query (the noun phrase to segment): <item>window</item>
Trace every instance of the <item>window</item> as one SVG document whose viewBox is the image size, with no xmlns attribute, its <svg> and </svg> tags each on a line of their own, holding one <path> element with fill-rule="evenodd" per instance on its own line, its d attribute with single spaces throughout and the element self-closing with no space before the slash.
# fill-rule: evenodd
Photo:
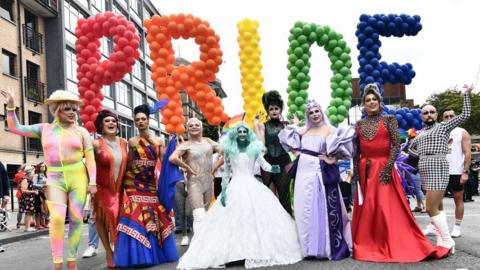
<svg viewBox="0 0 480 270">
<path fill-rule="evenodd" d="M 25 24 L 23 25 L 24 43 L 26 47 L 38 53 L 42 53 L 42 42 L 43 36 L 38 31 L 38 24 L 37 22 L 38 20 L 36 16 L 27 10 L 25 8 L 25 16 L 24 14 L 25 20 Z"/>
<path fill-rule="evenodd" d="M 150 19 L 153 15 L 153 13 L 149 11 L 149 10 L 144 7 L 143 10 L 143 18 L 146 19 Z"/>
<path fill-rule="evenodd" d="M 142 93 L 138 91 L 134 91 L 133 98 L 133 106 L 135 107 L 140 105 L 145 104 L 145 95 Z"/>
<path fill-rule="evenodd" d="M 141 1 L 135 0 L 130 0 L 130 8 L 138 15 L 140 15 L 141 5 Z"/>
<path fill-rule="evenodd" d="M 73 82 L 77 82 L 77 78 L 76 74 L 77 68 L 76 56 L 75 52 L 71 49 L 67 47 L 66 52 L 66 74 L 67 80 L 69 80 Z"/>
<path fill-rule="evenodd" d="M 12 0 L 0 0 L 0 16 L 8 20 L 13 21 L 13 5 Z"/>
<path fill-rule="evenodd" d="M 132 92 L 131 87 L 127 84 L 123 82 L 117 82 L 116 85 L 116 92 L 117 102 L 118 102 L 128 107 L 132 107 L 131 100 Z"/>
<path fill-rule="evenodd" d="M 134 76 L 140 80 L 144 81 L 143 80 L 145 71 L 145 69 L 142 61 L 137 60 L 134 65 L 132 73 L 133 75 Z"/>
<path fill-rule="evenodd" d="M 38 102 L 43 103 L 44 97 L 44 84 L 40 82 L 40 67 L 32 62 L 26 61 L 27 76 L 25 78 L 25 83 L 26 95 L 27 99 L 34 102 Z"/>
<path fill-rule="evenodd" d="M 12 76 L 16 76 L 15 65 L 16 55 L 6 50 L 2 49 L 3 61 L 3 73 Z"/>
<path fill-rule="evenodd" d="M 129 17 L 127 12 L 125 12 L 123 8 L 116 2 L 113 5 L 113 12 L 117 14 L 122 14 L 127 18 Z M 125 1 L 125 5 L 126 7 L 126 3 Z"/>
<path fill-rule="evenodd" d="M 38 151 L 42 151 L 42 149 L 41 140 L 38 138 L 28 138 L 27 141 L 28 150 Z M 29 125 L 31 125 L 41 123 L 41 121 L 42 115 L 38 113 L 30 111 L 28 113 L 28 119 Z"/>
<path fill-rule="evenodd" d="M 105 10 L 105 0 L 91 0 L 92 10 L 95 13 L 103 13 Z"/>
<path fill-rule="evenodd" d="M 112 38 L 108 38 L 104 37 L 100 39 L 101 41 L 101 45 L 100 50 L 102 54 L 108 57 L 112 51 L 113 46 L 113 42 Z"/>
<path fill-rule="evenodd" d="M 104 85 L 102 88 L 102 92 L 105 98 L 106 97 L 112 99 L 113 99 L 113 94 L 112 87 L 109 85 Z"/>
<path fill-rule="evenodd" d="M 84 17 L 82 13 L 74 6 L 68 2 L 64 2 L 64 11 L 65 19 L 64 17 L 65 23 L 65 28 L 71 32 L 71 33 L 75 33 L 75 27 L 76 29 L 78 19 Z"/>
<path fill-rule="evenodd" d="M 151 77 L 151 71 L 148 67 L 146 70 L 146 82 L 147 86 L 153 89 L 154 87 L 155 89 L 154 83 Z"/>
<path fill-rule="evenodd" d="M 133 136 L 133 121 L 132 121 L 120 116 L 119 118 L 120 132 L 119 136 L 127 140 Z"/>
</svg>

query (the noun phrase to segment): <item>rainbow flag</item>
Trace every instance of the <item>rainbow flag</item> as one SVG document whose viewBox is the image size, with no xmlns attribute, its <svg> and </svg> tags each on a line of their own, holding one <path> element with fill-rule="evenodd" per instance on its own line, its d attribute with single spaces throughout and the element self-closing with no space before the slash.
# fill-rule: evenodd
<svg viewBox="0 0 480 270">
<path fill-rule="evenodd" d="M 245 113 L 241 113 L 229 118 L 229 119 L 225 124 L 222 129 L 221 134 L 223 135 L 227 134 L 230 130 L 239 124 L 242 123 L 245 117 Z"/>
</svg>

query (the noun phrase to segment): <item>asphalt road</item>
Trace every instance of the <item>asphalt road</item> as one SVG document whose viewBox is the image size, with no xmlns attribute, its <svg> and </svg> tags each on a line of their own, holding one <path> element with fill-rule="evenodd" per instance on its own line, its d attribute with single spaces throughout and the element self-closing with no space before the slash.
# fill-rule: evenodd
<svg viewBox="0 0 480 270">
<path fill-rule="evenodd" d="M 440 269 L 450 270 L 453 269 L 480 269 L 480 197 L 477 196 L 475 202 L 465 203 L 466 212 L 462 226 L 462 237 L 456 239 L 456 253 L 453 255 L 443 260 L 427 261 L 411 264 L 385 263 L 369 263 L 357 261 L 350 258 L 341 261 L 305 260 L 293 265 L 278 267 L 269 267 L 270 270 L 283 269 L 339 269 L 343 270 L 352 269 L 421 269 L 429 270 Z M 0 254 L 0 269 L 33 269 L 38 270 L 51 269 L 51 261 L 50 244 L 48 236 L 41 236 L 29 240 L 21 241 L 5 245 L 7 251 Z M 104 269 L 106 265 L 104 258 L 105 254 L 102 247 L 100 247 L 98 256 L 86 259 L 78 258 L 78 269 Z M 449 226 L 453 225 L 454 219 L 453 213 L 454 208 L 452 199 L 446 198 L 444 202 L 449 221 Z M 88 242 L 88 233 L 87 226 L 85 226 L 79 251 L 80 257 Z M 417 214 L 416 219 L 423 228 L 429 221 L 428 217 L 424 214 Z M 149 269 L 175 269 L 177 263 L 170 263 L 148 268 Z M 244 269 L 242 263 L 237 263 L 232 265 L 228 265 L 226 269 Z M 185 252 L 186 248 L 180 247 L 181 253 Z M 433 242 L 433 237 L 429 239 Z"/>
</svg>

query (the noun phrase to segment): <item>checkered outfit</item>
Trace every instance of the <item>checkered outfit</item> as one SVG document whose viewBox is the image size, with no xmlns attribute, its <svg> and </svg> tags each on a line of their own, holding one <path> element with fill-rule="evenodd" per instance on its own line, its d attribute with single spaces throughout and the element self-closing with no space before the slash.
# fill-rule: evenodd
<svg viewBox="0 0 480 270">
<path fill-rule="evenodd" d="M 418 167 L 423 187 L 426 190 L 436 191 L 445 190 L 449 181 L 449 165 L 446 156 L 448 152 L 448 141 L 450 133 L 453 129 L 466 121 L 469 117 L 471 113 L 471 102 L 470 95 L 464 93 L 464 100 L 462 113 L 450 120 L 439 123 L 435 123 L 434 125 L 425 127 L 415 139 L 409 149 L 410 154 L 420 157 Z"/>
</svg>

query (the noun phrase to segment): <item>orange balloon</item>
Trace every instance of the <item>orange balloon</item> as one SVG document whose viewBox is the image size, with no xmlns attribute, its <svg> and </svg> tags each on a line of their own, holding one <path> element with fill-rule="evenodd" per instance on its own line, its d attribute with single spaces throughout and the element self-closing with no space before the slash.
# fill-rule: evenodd
<svg viewBox="0 0 480 270">
<path fill-rule="evenodd" d="M 204 91 L 198 91 L 197 93 L 196 91 L 195 98 L 198 100 L 202 100 L 202 102 L 205 98 L 205 94 Z"/>
<path fill-rule="evenodd" d="M 184 134 L 185 132 L 185 127 L 182 125 L 177 125 L 179 126 L 175 127 L 175 133 L 179 135 Z"/>
<path fill-rule="evenodd" d="M 172 110 L 174 110 L 178 107 L 178 103 L 172 100 L 171 99 L 167 105 L 167 109 L 168 108 Z M 176 114 L 175 112 L 174 114 Z"/>
<path fill-rule="evenodd" d="M 180 117 L 176 116 L 172 116 L 170 119 L 170 123 L 175 126 L 179 125 L 180 123 L 181 125 L 180 120 L 181 120 Z"/>
<path fill-rule="evenodd" d="M 215 96 L 214 92 L 210 91 L 208 91 L 205 95 L 205 100 L 208 102 L 213 102 L 213 101 L 215 97 Z"/>
<path fill-rule="evenodd" d="M 208 112 L 213 112 L 215 108 L 215 105 L 213 103 L 207 102 L 205 105 L 205 110 L 210 111 Z"/>
<path fill-rule="evenodd" d="M 173 112 L 172 110 L 168 108 L 164 108 L 162 111 L 162 113 L 163 117 L 168 119 L 172 117 L 173 116 Z"/>
<path fill-rule="evenodd" d="M 169 86 L 165 88 L 165 93 L 170 97 L 174 96 L 176 93 L 176 89 L 173 87 Z"/>
<path fill-rule="evenodd" d="M 217 116 L 213 116 L 215 117 L 212 117 L 211 121 L 208 122 L 212 125 L 216 125 L 215 126 L 220 124 L 221 122 L 221 118 Z"/>
<path fill-rule="evenodd" d="M 167 37 L 166 35 L 162 33 L 158 33 L 155 37 L 155 40 L 159 43 L 161 44 L 165 42 L 166 40 L 167 42 Z"/>
<path fill-rule="evenodd" d="M 171 133 L 175 133 L 175 126 L 171 125 L 172 124 L 167 124 L 166 127 L 167 132 Z"/>
<path fill-rule="evenodd" d="M 188 74 L 184 73 L 183 73 L 181 74 L 180 75 L 180 80 L 182 83 L 186 85 L 186 83 L 187 85 L 189 81 L 189 77 Z"/>
<path fill-rule="evenodd" d="M 154 41 L 150 43 L 150 48 L 152 51 L 156 51 L 160 49 L 160 44 L 157 42 Z"/>
</svg>

